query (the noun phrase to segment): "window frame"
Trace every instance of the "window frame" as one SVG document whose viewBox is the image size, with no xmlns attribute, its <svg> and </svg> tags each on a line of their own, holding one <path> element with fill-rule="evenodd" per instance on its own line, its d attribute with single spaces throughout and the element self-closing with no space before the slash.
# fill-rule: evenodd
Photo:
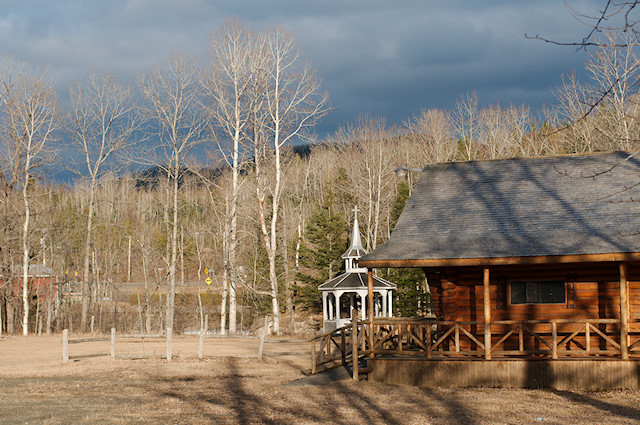
<svg viewBox="0 0 640 425">
<path fill-rule="evenodd" d="M 509 279 L 507 282 L 507 301 L 509 306 L 544 306 L 549 305 L 554 306 L 567 305 L 568 296 L 567 293 L 567 279 L 561 278 L 552 278 L 550 279 Z M 546 282 L 561 282 L 563 286 L 563 301 L 559 302 L 535 302 L 513 303 L 512 300 L 512 285 L 515 283 L 535 284 L 544 283 Z"/>
</svg>

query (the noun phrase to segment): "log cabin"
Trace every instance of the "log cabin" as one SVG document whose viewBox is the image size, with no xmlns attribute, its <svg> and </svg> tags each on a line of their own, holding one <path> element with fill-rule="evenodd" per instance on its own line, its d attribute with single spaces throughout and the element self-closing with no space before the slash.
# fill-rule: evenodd
<svg viewBox="0 0 640 425">
<path fill-rule="evenodd" d="M 443 163 L 425 166 L 388 242 L 362 257 L 359 264 L 370 269 L 393 267 L 422 267 L 430 288 L 435 319 L 398 318 L 385 321 L 371 318 L 366 325 L 368 352 L 372 362 L 372 379 L 392 383 L 423 385 L 581 388 L 585 389 L 640 388 L 640 172 L 640 161 L 633 154 L 618 152 L 604 154 Z"/>
</svg>

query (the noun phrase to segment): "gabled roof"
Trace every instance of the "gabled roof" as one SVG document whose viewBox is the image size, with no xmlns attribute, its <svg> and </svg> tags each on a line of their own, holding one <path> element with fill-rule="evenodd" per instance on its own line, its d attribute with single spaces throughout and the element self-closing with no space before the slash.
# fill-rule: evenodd
<svg viewBox="0 0 640 425">
<path fill-rule="evenodd" d="M 618 152 L 606 154 L 464 162 L 435 164 L 425 168 L 392 233 L 389 241 L 361 258 L 360 265 L 368 267 L 432 266 L 594 261 L 640 259 L 640 161 L 627 153 Z"/>
<path fill-rule="evenodd" d="M 345 289 L 368 289 L 367 278 L 367 272 L 346 272 L 348 273 L 343 273 L 319 286 L 318 289 L 322 290 Z M 395 289 L 398 287 L 393 283 L 374 275 L 373 278 L 373 289 Z"/>
</svg>

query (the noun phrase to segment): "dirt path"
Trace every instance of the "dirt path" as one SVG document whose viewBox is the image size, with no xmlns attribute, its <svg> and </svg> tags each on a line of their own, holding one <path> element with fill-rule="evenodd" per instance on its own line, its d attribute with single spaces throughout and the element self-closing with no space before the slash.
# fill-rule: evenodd
<svg viewBox="0 0 640 425">
<path fill-rule="evenodd" d="M 358 423 L 401 424 L 517 424 L 536 423 L 559 424 L 611 424 L 640 423 L 640 393 L 622 391 L 587 393 L 536 390 L 458 389 L 429 390 L 411 387 L 397 387 L 365 382 L 339 381 L 317 386 L 308 385 L 290 386 L 286 384 L 303 376 L 301 370 L 308 367 L 308 355 L 267 357 L 261 363 L 255 359 L 259 340 L 229 338 L 207 340 L 206 355 L 215 353 L 221 357 L 197 360 L 197 337 L 178 337 L 173 351 L 177 356 L 170 364 L 164 360 L 110 360 L 104 357 L 61 363 L 60 336 L 52 337 L 14 337 L 0 339 L 0 424 L 137 423 L 159 424 L 176 423 L 196 424 L 311 423 L 353 424 Z M 71 354 L 105 348 L 91 345 L 71 345 Z M 266 351 L 292 351 L 291 345 L 273 344 Z M 119 352 L 140 350 L 139 345 L 119 344 Z M 145 349 L 154 350 L 150 343 Z"/>
</svg>

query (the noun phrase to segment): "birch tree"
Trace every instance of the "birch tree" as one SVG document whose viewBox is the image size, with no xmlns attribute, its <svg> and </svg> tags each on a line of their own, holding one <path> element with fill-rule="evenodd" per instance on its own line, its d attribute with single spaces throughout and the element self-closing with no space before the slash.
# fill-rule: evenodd
<svg viewBox="0 0 640 425">
<path fill-rule="evenodd" d="M 297 49 L 293 35 L 276 27 L 265 34 L 264 55 L 266 62 L 263 84 L 255 83 L 254 87 L 263 91 L 264 107 L 266 111 L 266 120 L 262 121 L 258 118 L 255 122 L 264 122 L 264 128 L 256 130 L 254 148 L 257 180 L 256 193 L 258 204 L 258 218 L 263 241 L 268 258 L 274 333 L 280 333 L 280 310 L 278 296 L 278 277 L 276 271 L 276 256 L 278 252 L 278 221 L 282 189 L 282 149 L 288 143 L 295 140 L 309 140 L 308 132 L 322 116 L 328 112 L 328 95 L 321 91 L 320 82 L 309 64 L 301 64 L 301 52 Z M 271 156 L 272 179 L 267 180 L 265 170 L 260 168 L 262 156 Z"/>
<path fill-rule="evenodd" d="M 30 250 L 29 241 L 31 221 L 30 187 L 35 174 L 44 164 L 51 160 L 49 146 L 59 125 L 55 92 L 52 82 L 48 78 L 46 69 L 26 66 L 15 67 L 10 61 L 1 77 L 2 91 L 0 95 L 4 108 L 6 124 L 4 136 L 11 140 L 15 164 L 16 181 L 21 190 L 23 206 L 22 241 L 22 269 L 23 335 L 29 335 L 29 292 L 28 285 Z"/>
<path fill-rule="evenodd" d="M 227 21 L 218 32 L 211 35 L 211 72 L 204 85 L 209 101 L 209 116 L 217 136 L 217 146 L 226 163 L 230 167 L 232 176 L 225 217 L 224 244 L 226 248 L 224 260 L 225 273 L 229 278 L 228 294 L 229 298 L 229 333 L 236 333 L 236 300 L 238 280 L 236 259 L 237 253 L 238 206 L 239 180 L 242 164 L 241 152 L 251 109 L 249 104 L 251 97 L 248 93 L 252 86 L 252 61 L 256 56 L 257 42 L 251 31 L 239 21 Z M 225 313 L 221 317 L 221 332 L 225 332 Z M 223 297 L 223 312 L 226 306 L 226 297 Z"/>
<path fill-rule="evenodd" d="M 95 71 L 90 73 L 86 83 L 80 84 L 70 90 L 71 110 L 66 123 L 74 146 L 81 152 L 83 159 L 82 163 L 75 171 L 86 178 L 88 194 L 86 228 L 86 234 L 84 246 L 84 263 L 81 287 L 82 299 L 82 307 L 81 328 L 86 332 L 90 298 L 89 294 L 90 258 L 92 239 L 94 209 L 96 200 L 96 188 L 105 173 L 111 171 L 118 165 L 115 156 L 135 144 L 135 133 L 140 127 L 141 121 L 137 110 L 133 102 L 130 89 L 119 84 L 114 78 L 103 72 Z"/>
<path fill-rule="evenodd" d="M 158 143 L 150 157 L 154 159 L 152 164 L 160 167 L 165 171 L 170 184 L 169 200 L 170 204 L 168 243 L 170 248 L 165 260 L 168 267 L 167 281 L 166 328 L 173 328 L 175 304 L 176 269 L 178 250 L 179 211 L 178 207 L 179 193 L 179 183 L 186 164 L 185 160 L 193 148 L 202 142 L 202 137 L 205 125 L 201 102 L 202 86 L 198 78 L 196 64 L 188 60 L 184 55 L 179 53 L 171 55 L 165 67 L 161 69 L 157 68 L 147 75 L 141 75 L 138 79 L 138 86 L 146 103 L 143 113 L 156 131 L 153 136 L 157 138 Z"/>
</svg>

